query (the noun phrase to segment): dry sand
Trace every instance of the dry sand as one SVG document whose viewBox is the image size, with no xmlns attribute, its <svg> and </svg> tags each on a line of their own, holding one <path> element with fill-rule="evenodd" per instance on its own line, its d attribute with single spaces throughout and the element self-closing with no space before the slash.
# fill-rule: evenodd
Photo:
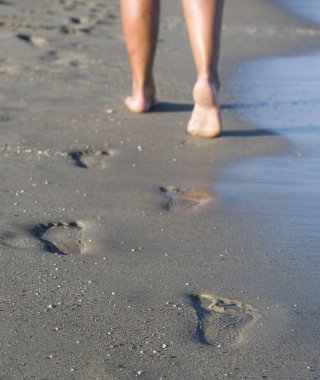
<svg viewBox="0 0 320 380">
<path fill-rule="evenodd" d="M 0 237 L 1 281 L 1 352 L 0 379 L 131 379 L 137 376 L 148 379 L 261 379 L 315 379 L 318 373 L 317 310 L 299 309 L 299 301 L 307 296 L 311 303 L 318 291 L 314 261 L 301 258 L 292 261 L 289 254 L 278 255 L 276 237 L 266 234 L 258 219 L 241 216 L 215 194 L 211 184 L 224 163 L 250 156 L 277 154 L 293 150 L 292 144 L 283 137 L 239 121 L 236 96 L 228 79 L 240 60 L 306 49 L 315 45 L 319 34 L 317 29 L 276 7 L 271 1 L 243 0 L 226 2 L 221 69 L 223 82 L 222 97 L 225 130 L 222 138 L 215 141 L 186 137 L 185 127 L 192 108 L 191 97 L 194 69 L 178 2 L 163 1 L 163 20 L 158 52 L 156 77 L 161 104 L 156 111 L 146 115 L 130 115 L 121 104 L 129 88 L 129 70 L 122 37 L 117 1 L 35 0 L 0 1 L 1 52 L 0 67 L 1 90 L 0 123 L 1 130 L 0 159 L 1 185 Z"/>
</svg>

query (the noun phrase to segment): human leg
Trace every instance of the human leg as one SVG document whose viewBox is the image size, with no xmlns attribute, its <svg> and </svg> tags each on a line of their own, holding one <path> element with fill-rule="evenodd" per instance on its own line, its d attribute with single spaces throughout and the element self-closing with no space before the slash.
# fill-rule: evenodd
<svg viewBox="0 0 320 380">
<path fill-rule="evenodd" d="M 121 11 L 124 34 L 132 71 L 132 95 L 125 100 L 125 103 L 132 112 L 147 112 L 152 106 L 156 104 L 155 91 L 155 87 L 152 72 L 156 48 L 159 26 L 160 0 L 121 0 Z"/>
<path fill-rule="evenodd" d="M 218 98 L 219 82 L 218 67 L 220 36 L 224 0 L 182 0 L 183 7 L 189 35 L 192 50 L 197 70 L 197 80 L 193 89 L 193 95 L 195 103 L 194 109 L 188 125 L 188 133 L 204 137 L 218 137 L 221 133 L 222 126 Z"/>
</svg>

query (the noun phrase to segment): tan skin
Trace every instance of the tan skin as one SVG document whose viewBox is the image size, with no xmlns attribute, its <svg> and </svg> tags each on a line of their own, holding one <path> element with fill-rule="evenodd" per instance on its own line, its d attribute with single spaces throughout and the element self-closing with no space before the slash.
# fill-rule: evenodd
<svg viewBox="0 0 320 380">
<path fill-rule="evenodd" d="M 224 0 L 182 0 L 182 4 L 197 72 L 197 79 L 193 89 L 194 107 L 187 129 L 189 134 L 204 137 L 218 137 L 221 133 L 222 127 L 218 97 L 219 83 L 218 70 L 219 48 L 223 6 Z M 121 8 L 123 27 L 127 48 L 132 70 L 132 95 L 124 101 L 131 112 L 147 112 L 156 104 L 155 87 L 153 77 L 153 66 L 157 42 L 159 26 L 160 0 L 121 0 Z"/>
</svg>

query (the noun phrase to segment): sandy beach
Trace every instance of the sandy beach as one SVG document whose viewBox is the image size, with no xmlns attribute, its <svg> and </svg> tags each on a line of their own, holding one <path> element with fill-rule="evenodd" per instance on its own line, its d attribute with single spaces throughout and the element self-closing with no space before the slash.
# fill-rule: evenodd
<svg viewBox="0 0 320 380">
<path fill-rule="evenodd" d="M 320 27 L 312 20 L 304 19 L 272 0 L 249 0 L 227 1 L 224 18 L 220 69 L 222 81 L 221 99 L 224 130 L 221 138 L 213 140 L 190 137 L 184 132 L 193 107 L 191 94 L 195 72 L 179 1 L 163 0 L 161 29 L 156 64 L 156 79 L 160 104 L 153 112 L 141 115 L 131 114 L 124 108 L 123 99 L 130 89 L 130 73 L 122 33 L 118 0 L 0 0 L 0 171 L 1 179 L 0 242 L 1 282 L 0 311 L 0 379 L 79 379 L 83 380 L 126 379 L 320 379 L 319 348 L 319 217 L 317 209 L 319 180 L 319 103 L 316 83 L 320 83 L 318 64 Z"/>
</svg>

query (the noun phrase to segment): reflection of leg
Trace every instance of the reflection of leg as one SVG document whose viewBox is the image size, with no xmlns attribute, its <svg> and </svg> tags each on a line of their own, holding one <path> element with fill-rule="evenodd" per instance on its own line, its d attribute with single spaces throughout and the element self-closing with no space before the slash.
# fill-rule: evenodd
<svg viewBox="0 0 320 380">
<path fill-rule="evenodd" d="M 193 90 L 193 95 L 195 103 L 194 109 L 188 127 L 188 132 L 191 134 L 206 137 L 216 137 L 220 135 L 222 126 L 221 127 L 220 109 L 217 97 L 217 93 L 219 89 L 218 64 L 219 54 L 220 34 L 222 19 L 223 4 L 225 0 L 182 0 L 190 40 L 197 71 L 197 81 Z"/>
<path fill-rule="evenodd" d="M 132 73 L 132 95 L 126 99 L 125 103 L 130 110 L 134 112 L 144 112 L 149 110 L 156 103 L 155 94 L 155 89 L 152 72 L 158 34 L 159 24 L 160 0 L 121 0 L 121 8 L 123 27 L 127 49 L 131 65 Z"/>
</svg>

